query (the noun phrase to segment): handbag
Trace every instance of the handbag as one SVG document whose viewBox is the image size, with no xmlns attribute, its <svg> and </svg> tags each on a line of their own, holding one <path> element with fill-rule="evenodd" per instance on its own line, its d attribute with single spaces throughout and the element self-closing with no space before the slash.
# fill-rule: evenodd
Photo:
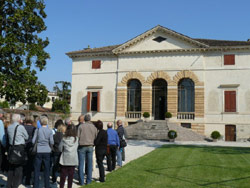
<svg viewBox="0 0 250 188">
<path fill-rule="evenodd" d="M 120 142 L 120 147 L 122 148 L 127 146 L 127 144 L 125 140 L 123 138 Z"/>
<path fill-rule="evenodd" d="M 36 155 L 37 151 L 38 137 L 38 133 L 39 129 L 38 129 L 35 143 L 33 144 L 29 151 L 29 154 L 32 155 Z"/>
<path fill-rule="evenodd" d="M 17 129 L 19 125 L 17 125 L 15 129 L 13 140 L 13 142 L 11 146 L 9 147 L 8 156 L 9 163 L 13 165 L 24 165 L 28 159 L 27 154 L 25 150 L 25 146 L 24 144 L 16 145 L 15 146 L 15 141 Z"/>
</svg>

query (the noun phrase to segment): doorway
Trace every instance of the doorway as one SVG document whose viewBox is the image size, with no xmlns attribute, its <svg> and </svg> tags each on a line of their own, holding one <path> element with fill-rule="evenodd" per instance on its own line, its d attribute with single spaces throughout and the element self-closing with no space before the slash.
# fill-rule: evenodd
<svg viewBox="0 0 250 188">
<path fill-rule="evenodd" d="M 225 141 L 236 141 L 236 125 L 225 125 Z"/>
<path fill-rule="evenodd" d="M 154 118 L 154 120 L 164 120 L 165 118 L 165 114 L 167 111 L 167 83 L 165 80 L 161 79 L 156 79 L 155 81 L 154 79 L 152 90 L 152 115 Z"/>
</svg>

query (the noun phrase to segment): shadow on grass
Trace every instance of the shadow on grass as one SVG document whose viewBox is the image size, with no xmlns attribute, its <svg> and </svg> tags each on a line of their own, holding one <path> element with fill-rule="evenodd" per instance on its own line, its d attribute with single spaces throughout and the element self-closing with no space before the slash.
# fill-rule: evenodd
<svg viewBox="0 0 250 188">
<path fill-rule="evenodd" d="M 214 146 L 200 146 L 184 145 L 186 146 L 180 145 L 164 145 L 159 149 L 178 148 L 191 148 L 203 151 L 203 152 L 207 152 L 211 154 L 244 154 L 250 154 L 250 150 L 249 148 L 241 147 L 232 147 Z"/>
<path fill-rule="evenodd" d="M 129 144 L 129 145 L 134 146 L 142 146 L 151 147 L 155 147 L 155 148 L 160 147 L 165 143 L 168 141 L 164 140 L 129 140 L 131 139 L 127 140 Z"/>
<path fill-rule="evenodd" d="M 205 187 L 209 187 L 215 185 L 216 185 L 217 188 L 218 184 L 221 188 L 221 186 L 226 187 L 232 187 L 231 183 L 247 179 L 250 180 L 250 176 L 241 177 L 228 179 L 219 181 L 210 181 L 205 179 L 194 178 L 196 177 L 179 176 L 171 174 L 171 172 L 166 172 L 166 170 L 169 170 L 179 168 L 183 168 L 203 167 L 208 167 L 221 168 L 229 170 L 234 170 L 242 171 L 242 169 L 238 168 L 230 168 L 222 166 L 204 165 L 198 164 L 194 164 L 196 165 L 189 165 L 172 167 L 155 169 L 145 170 L 147 172 L 153 174 L 159 175 L 172 179 L 187 183 L 190 183 L 198 186 Z M 162 171 L 163 171 L 164 169 L 165 173 L 159 172 Z M 249 172 L 250 170 L 246 170 Z M 230 184 L 230 185 L 228 184 L 229 182 Z"/>
</svg>

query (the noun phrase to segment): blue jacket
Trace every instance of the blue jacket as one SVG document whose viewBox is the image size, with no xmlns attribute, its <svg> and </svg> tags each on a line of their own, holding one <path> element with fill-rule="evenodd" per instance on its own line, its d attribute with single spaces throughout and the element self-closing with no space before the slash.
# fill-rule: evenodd
<svg viewBox="0 0 250 188">
<path fill-rule="evenodd" d="M 108 145 L 115 145 L 119 147 L 120 146 L 120 142 L 117 132 L 111 128 L 108 128 L 107 132 L 108 138 Z"/>
<path fill-rule="evenodd" d="M 4 125 L 2 120 L 0 120 L 0 141 L 1 143 L 5 148 L 6 144 L 6 137 L 5 132 Z"/>
</svg>

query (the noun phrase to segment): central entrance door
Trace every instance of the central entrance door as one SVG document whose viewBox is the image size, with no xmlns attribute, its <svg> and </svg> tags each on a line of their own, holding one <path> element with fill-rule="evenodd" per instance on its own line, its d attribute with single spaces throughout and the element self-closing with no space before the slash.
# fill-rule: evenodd
<svg viewBox="0 0 250 188">
<path fill-rule="evenodd" d="M 153 81 L 152 96 L 152 114 L 155 120 L 164 120 L 165 118 L 165 114 L 167 111 L 167 83 L 165 80 L 161 79 L 157 79 Z"/>
</svg>

